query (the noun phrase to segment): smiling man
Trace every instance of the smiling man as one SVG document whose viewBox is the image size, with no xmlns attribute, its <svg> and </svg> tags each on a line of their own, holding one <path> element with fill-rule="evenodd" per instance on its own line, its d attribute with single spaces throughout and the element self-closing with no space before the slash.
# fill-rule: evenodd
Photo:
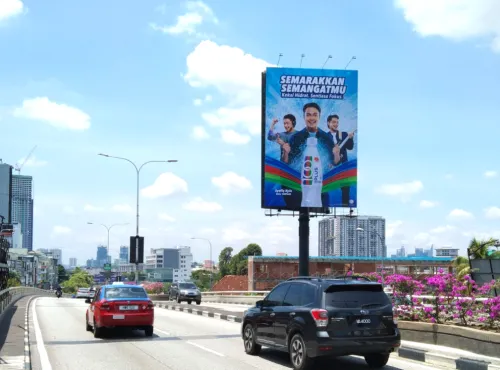
<svg viewBox="0 0 500 370">
<path fill-rule="evenodd" d="M 304 151 L 306 147 L 307 138 L 311 137 L 316 137 L 318 141 L 318 150 L 325 170 L 329 169 L 334 162 L 333 144 L 327 132 L 318 127 L 321 116 L 321 107 L 316 103 L 312 102 L 304 105 L 303 110 L 305 125 L 304 129 L 295 133 L 289 140 L 288 144 L 283 144 L 283 150 L 288 154 L 287 163 L 292 167 L 298 171 L 301 171 L 302 160 Z"/>
</svg>

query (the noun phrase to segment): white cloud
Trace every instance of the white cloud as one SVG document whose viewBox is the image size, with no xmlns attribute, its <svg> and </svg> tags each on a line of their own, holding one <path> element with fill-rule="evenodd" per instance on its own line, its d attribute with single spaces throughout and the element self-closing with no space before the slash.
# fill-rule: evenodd
<svg viewBox="0 0 500 370">
<path fill-rule="evenodd" d="M 414 31 L 424 37 L 434 36 L 438 36 L 455 41 L 460 41 L 481 38 L 488 39 L 491 43 L 491 49 L 495 52 L 500 53 L 500 22 L 498 22 L 500 15 L 500 2 L 496 0 L 421 0 L 417 1 L 411 0 L 395 0 L 395 6 L 402 9 L 404 13 L 405 20 L 412 24 Z"/>
<path fill-rule="evenodd" d="M 196 106 L 201 106 L 204 102 L 208 102 L 212 101 L 212 96 L 210 95 L 206 95 L 204 99 L 199 99 L 201 98 L 194 99 L 193 104 Z"/>
<path fill-rule="evenodd" d="M 211 112 L 202 114 L 202 118 L 213 127 L 228 128 L 241 127 L 247 130 L 251 135 L 258 135 L 261 131 L 261 107 L 257 106 L 246 106 L 239 108 L 233 108 L 223 107 Z"/>
<path fill-rule="evenodd" d="M 84 207 L 84 211 L 89 212 L 100 212 L 104 211 L 104 209 L 103 207 L 93 206 L 95 205 L 86 204 Z"/>
<path fill-rule="evenodd" d="M 126 204 L 117 204 L 112 206 L 112 211 L 122 213 L 129 213 L 133 211 L 133 209 L 130 205 Z"/>
<path fill-rule="evenodd" d="M 213 185 L 220 189 L 223 194 L 228 194 L 233 192 L 237 192 L 252 189 L 252 185 L 249 179 L 243 176 L 242 176 L 230 171 L 225 173 L 218 177 L 212 177 L 211 181 Z"/>
<path fill-rule="evenodd" d="M 250 136 L 241 134 L 233 130 L 221 130 L 221 139 L 225 142 L 229 144 L 236 145 L 244 145 L 250 142 Z"/>
<path fill-rule="evenodd" d="M 206 130 L 203 126 L 194 126 L 192 130 L 192 137 L 196 140 L 205 140 L 210 138 L 210 136 Z"/>
<path fill-rule="evenodd" d="M 406 183 L 394 184 L 388 184 L 382 185 L 376 188 L 376 192 L 381 194 L 398 197 L 402 198 L 404 200 L 408 200 L 411 196 L 416 194 L 423 190 L 423 182 L 415 180 L 411 182 Z"/>
<path fill-rule="evenodd" d="M 172 173 L 167 172 L 162 174 L 157 178 L 153 184 L 143 189 L 142 189 L 141 193 L 144 197 L 152 199 L 171 195 L 178 193 L 188 193 L 188 186 L 187 182 L 183 179 Z"/>
<path fill-rule="evenodd" d="M 215 202 L 206 201 L 199 197 L 196 198 L 184 204 L 183 207 L 185 210 L 201 212 L 206 213 L 211 213 L 220 211 L 223 207 L 219 204 Z"/>
<path fill-rule="evenodd" d="M 493 206 L 486 209 L 485 210 L 485 217 L 489 219 L 500 219 L 500 208 L 498 207 Z"/>
<path fill-rule="evenodd" d="M 2 21 L 15 16 L 19 15 L 23 12 L 24 8 L 24 3 L 20 0 L 1 0 L 0 3 L 0 21 Z"/>
<path fill-rule="evenodd" d="M 261 107 L 261 73 L 272 64 L 246 53 L 242 49 L 225 45 L 220 45 L 208 39 L 199 43 L 186 59 L 187 71 L 184 76 L 185 81 L 195 88 L 214 88 L 228 101 L 226 105 L 205 113 L 201 117 L 214 127 L 225 128 L 241 128 L 253 135 L 260 135 Z"/>
<path fill-rule="evenodd" d="M 22 158 L 16 162 L 20 165 L 23 164 L 23 167 L 42 167 L 47 165 L 49 163 L 48 162 L 43 160 L 39 160 L 34 156 L 32 156 L 26 160 L 26 158 Z"/>
<path fill-rule="evenodd" d="M 459 220 L 462 219 L 470 219 L 474 218 L 473 214 L 469 212 L 462 209 L 454 209 L 449 213 L 448 218 L 453 219 Z"/>
<path fill-rule="evenodd" d="M 183 34 L 199 36 L 204 36 L 198 30 L 199 26 L 206 22 L 217 24 L 218 20 L 210 7 L 201 1 L 187 1 L 185 4 L 187 9 L 186 13 L 177 17 L 177 20 L 175 24 L 171 26 L 160 26 L 154 23 L 150 24 L 151 28 L 155 30 L 172 35 L 181 35 Z"/>
<path fill-rule="evenodd" d="M 237 227 L 229 227 L 222 230 L 222 239 L 223 241 L 228 243 L 232 242 L 236 242 L 248 239 L 252 236 L 248 233 L 248 232 Z"/>
<path fill-rule="evenodd" d="M 54 127 L 73 130 L 86 130 L 90 128 L 90 116 L 84 112 L 77 108 L 69 106 L 65 104 L 61 104 L 50 101 L 47 97 L 39 97 L 31 99 L 27 99 L 23 101 L 22 106 L 14 109 L 13 114 L 15 117 L 41 121 Z"/>
<path fill-rule="evenodd" d="M 174 222 L 175 222 L 175 218 L 171 216 L 166 213 L 159 213 L 158 216 L 159 219 L 163 221 Z"/>
<path fill-rule="evenodd" d="M 399 220 L 389 223 L 386 224 L 386 237 L 388 238 L 392 238 L 395 234 L 399 227 L 400 228 L 403 224 L 404 223 L 400 220 Z"/>
<path fill-rule="evenodd" d="M 432 208 L 438 205 L 438 203 L 436 202 L 426 200 L 422 200 L 419 205 L 421 209 L 422 208 Z"/>
<path fill-rule="evenodd" d="M 484 177 L 489 178 L 493 178 L 498 176 L 498 172 L 497 171 L 489 170 L 491 171 L 487 171 L 484 173 Z"/>
<path fill-rule="evenodd" d="M 60 235 L 66 234 L 66 235 L 71 233 L 72 231 L 69 227 L 61 226 L 54 226 L 53 229 L 53 234 Z"/>
<path fill-rule="evenodd" d="M 441 234 L 447 232 L 456 230 L 456 227 L 449 225 L 444 225 L 446 226 L 441 226 L 431 229 L 430 232 L 434 234 Z"/>
</svg>

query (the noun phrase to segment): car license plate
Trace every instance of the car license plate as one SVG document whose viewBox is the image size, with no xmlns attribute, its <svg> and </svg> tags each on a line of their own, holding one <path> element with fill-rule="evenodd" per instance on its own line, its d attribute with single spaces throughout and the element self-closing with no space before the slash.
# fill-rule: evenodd
<svg viewBox="0 0 500 370">
<path fill-rule="evenodd" d="M 130 305 L 132 306 L 128 305 L 130 306 L 120 306 L 120 310 L 138 310 L 138 306 L 136 305 Z"/>
<path fill-rule="evenodd" d="M 125 318 L 125 315 L 113 315 L 113 319 L 122 320 Z"/>
<path fill-rule="evenodd" d="M 365 318 L 363 319 L 357 319 L 356 322 L 358 324 L 369 324 L 371 323 L 371 319 Z"/>
</svg>

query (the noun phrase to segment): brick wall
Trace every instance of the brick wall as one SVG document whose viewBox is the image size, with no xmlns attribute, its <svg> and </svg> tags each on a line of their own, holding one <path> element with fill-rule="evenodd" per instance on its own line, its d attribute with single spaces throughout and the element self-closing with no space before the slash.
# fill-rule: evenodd
<svg viewBox="0 0 500 370">
<path fill-rule="evenodd" d="M 244 275 L 245 276 L 235 275 L 226 275 L 213 286 L 212 291 L 248 291 L 248 276 Z"/>
</svg>

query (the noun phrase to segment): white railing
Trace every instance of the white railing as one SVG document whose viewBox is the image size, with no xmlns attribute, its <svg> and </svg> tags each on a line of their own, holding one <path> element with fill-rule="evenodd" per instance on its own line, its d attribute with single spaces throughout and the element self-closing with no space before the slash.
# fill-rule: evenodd
<svg viewBox="0 0 500 370">
<path fill-rule="evenodd" d="M 38 294 L 42 295 L 53 294 L 52 291 L 45 290 L 37 288 L 31 287 L 26 287 L 22 286 L 20 287 L 16 287 L 8 288 L 4 290 L 0 291 L 0 314 L 2 314 L 7 307 L 8 307 L 16 296 L 31 295 L 38 295 Z"/>
</svg>

